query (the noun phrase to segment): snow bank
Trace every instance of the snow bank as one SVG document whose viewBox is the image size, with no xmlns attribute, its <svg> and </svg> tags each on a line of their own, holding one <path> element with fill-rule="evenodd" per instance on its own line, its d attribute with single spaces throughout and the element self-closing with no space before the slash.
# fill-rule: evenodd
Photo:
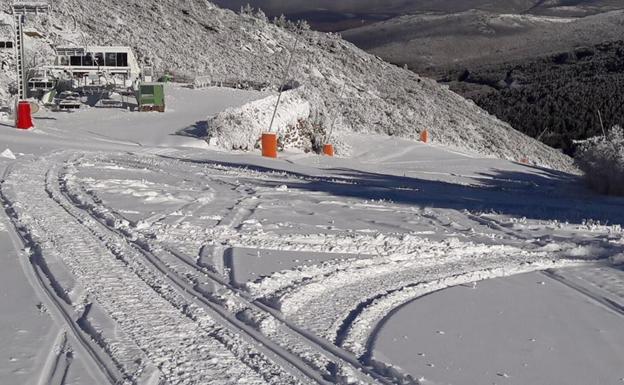
<svg viewBox="0 0 624 385">
<path fill-rule="evenodd" d="M 255 147 L 263 132 L 268 133 L 278 96 L 272 95 L 263 99 L 251 102 L 240 107 L 232 108 L 226 110 L 209 119 L 208 124 L 207 139 L 226 149 L 235 149 L 250 150 Z M 310 103 L 303 98 L 299 90 L 290 90 L 283 93 L 277 111 L 273 125 L 273 132 L 278 132 L 283 140 L 283 134 L 290 129 L 296 128 L 300 122 L 309 118 L 311 110 Z M 291 143 L 282 143 L 287 146 Z"/>
<path fill-rule="evenodd" d="M 15 160 L 16 158 L 16 157 L 13 152 L 9 149 L 7 147 L 1 154 L 0 152 L 0 157 Z"/>
<path fill-rule="evenodd" d="M 624 195 L 624 129 L 615 125 L 605 137 L 598 137 L 590 139 L 580 145 L 576 158 L 579 168 L 585 172 L 585 178 L 591 188 L 600 193 L 612 195 Z"/>
</svg>

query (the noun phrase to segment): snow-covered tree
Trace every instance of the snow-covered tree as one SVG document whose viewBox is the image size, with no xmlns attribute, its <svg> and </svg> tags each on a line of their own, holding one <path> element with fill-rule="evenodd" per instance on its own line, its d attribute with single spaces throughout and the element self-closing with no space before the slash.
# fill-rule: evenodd
<svg viewBox="0 0 624 385">
<path fill-rule="evenodd" d="M 254 15 L 256 18 L 264 22 L 268 22 L 268 19 L 265 13 L 262 9 L 258 8 Z"/>
<path fill-rule="evenodd" d="M 275 17 L 273 20 L 273 24 L 281 28 L 286 28 L 288 25 L 288 21 L 284 14 L 282 14 L 278 17 Z"/>
<path fill-rule="evenodd" d="M 583 142 L 579 147 L 576 157 L 576 161 L 581 170 L 585 172 L 585 177 L 591 188 L 600 193 L 612 195 L 624 195 L 624 130 L 619 126 L 615 126 L 604 136 L 596 137 Z"/>
<path fill-rule="evenodd" d="M 253 8 L 248 2 L 246 5 L 241 7 L 240 12 L 241 15 L 250 16 L 252 16 L 254 11 L 253 12 Z"/>
<path fill-rule="evenodd" d="M 311 28 L 309 24 L 306 20 L 299 20 L 297 23 L 297 28 L 302 31 L 309 31 Z"/>
</svg>

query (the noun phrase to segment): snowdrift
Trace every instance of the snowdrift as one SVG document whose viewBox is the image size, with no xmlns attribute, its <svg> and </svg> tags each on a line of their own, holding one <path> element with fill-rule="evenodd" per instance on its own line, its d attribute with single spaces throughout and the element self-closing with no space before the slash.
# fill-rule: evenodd
<svg viewBox="0 0 624 385">
<path fill-rule="evenodd" d="M 600 193 L 612 195 L 624 195 L 624 129 L 615 125 L 605 137 L 598 137 L 590 139 L 580 145 L 576 159 L 579 166 L 585 173 L 585 178 L 591 188 Z"/>
<path fill-rule="evenodd" d="M 251 102 L 240 107 L 228 109 L 208 120 L 208 140 L 215 140 L 217 145 L 226 148 L 249 150 L 254 148 L 262 133 L 269 130 L 278 96 L 272 95 L 263 99 Z M 273 132 L 282 133 L 286 130 L 295 128 L 300 122 L 310 118 L 310 103 L 304 99 L 299 90 L 291 90 L 283 93 L 280 101 L 280 105 L 275 114 L 273 125 Z"/>
<path fill-rule="evenodd" d="M 470 150 L 488 156 L 528 162 L 562 170 L 574 170 L 573 161 L 559 152 L 521 134 L 468 101 L 433 81 L 387 63 L 342 40 L 338 35 L 304 31 L 296 44 L 296 35 L 288 28 L 269 23 L 263 13 L 239 15 L 201 0 L 147 2 L 138 0 L 112 0 L 104 2 L 81 0 L 58 0 L 53 3 L 51 18 L 40 18 L 38 26 L 51 44 L 68 44 L 129 45 L 135 49 L 141 62 L 153 65 L 157 71 L 175 73 L 189 79 L 199 76 L 223 84 L 269 84 L 275 89 L 281 83 L 290 57 L 289 52 L 296 46 L 290 79 L 302 85 L 300 94 L 308 103 L 315 124 L 325 131 L 335 119 L 337 131 L 378 133 L 416 139 L 425 128 L 432 133 L 434 141 L 448 146 Z M 218 138 L 223 145 L 244 148 L 252 145 L 250 140 L 240 141 L 241 137 L 253 138 L 257 132 L 242 134 L 242 125 L 235 124 L 227 128 L 240 134 L 237 141 L 232 135 Z M 217 132 L 226 133 L 225 118 L 218 118 Z M 33 46 L 38 39 L 30 37 L 26 45 Z M 7 8 L 8 0 L 1 0 L 0 4 Z M 252 125 L 265 125 L 260 119 Z"/>
</svg>

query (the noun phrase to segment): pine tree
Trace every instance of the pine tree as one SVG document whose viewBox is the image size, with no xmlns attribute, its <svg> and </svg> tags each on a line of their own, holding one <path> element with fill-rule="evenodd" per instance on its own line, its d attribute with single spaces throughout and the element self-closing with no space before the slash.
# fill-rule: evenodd
<svg viewBox="0 0 624 385">
<path fill-rule="evenodd" d="M 253 14 L 253 7 L 248 3 L 243 7 L 241 7 L 240 12 L 241 15 L 250 16 L 254 15 Z"/>
</svg>

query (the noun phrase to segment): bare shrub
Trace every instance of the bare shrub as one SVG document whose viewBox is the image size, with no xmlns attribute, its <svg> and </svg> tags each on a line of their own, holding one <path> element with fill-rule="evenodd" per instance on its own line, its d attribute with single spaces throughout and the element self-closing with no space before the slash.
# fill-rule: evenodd
<svg viewBox="0 0 624 385">
<path fill-rule="evenodd" d="M 619 126 L 615 126 L 604 136 L 596 137 L 588 140 L 582 143 L 577 151 L 576 160 L 579 167 L 585 174 L 585 178 L 591 188 L 596 191 L 603 194 L 624 196 L 624 130 Z"/>
</svg>

